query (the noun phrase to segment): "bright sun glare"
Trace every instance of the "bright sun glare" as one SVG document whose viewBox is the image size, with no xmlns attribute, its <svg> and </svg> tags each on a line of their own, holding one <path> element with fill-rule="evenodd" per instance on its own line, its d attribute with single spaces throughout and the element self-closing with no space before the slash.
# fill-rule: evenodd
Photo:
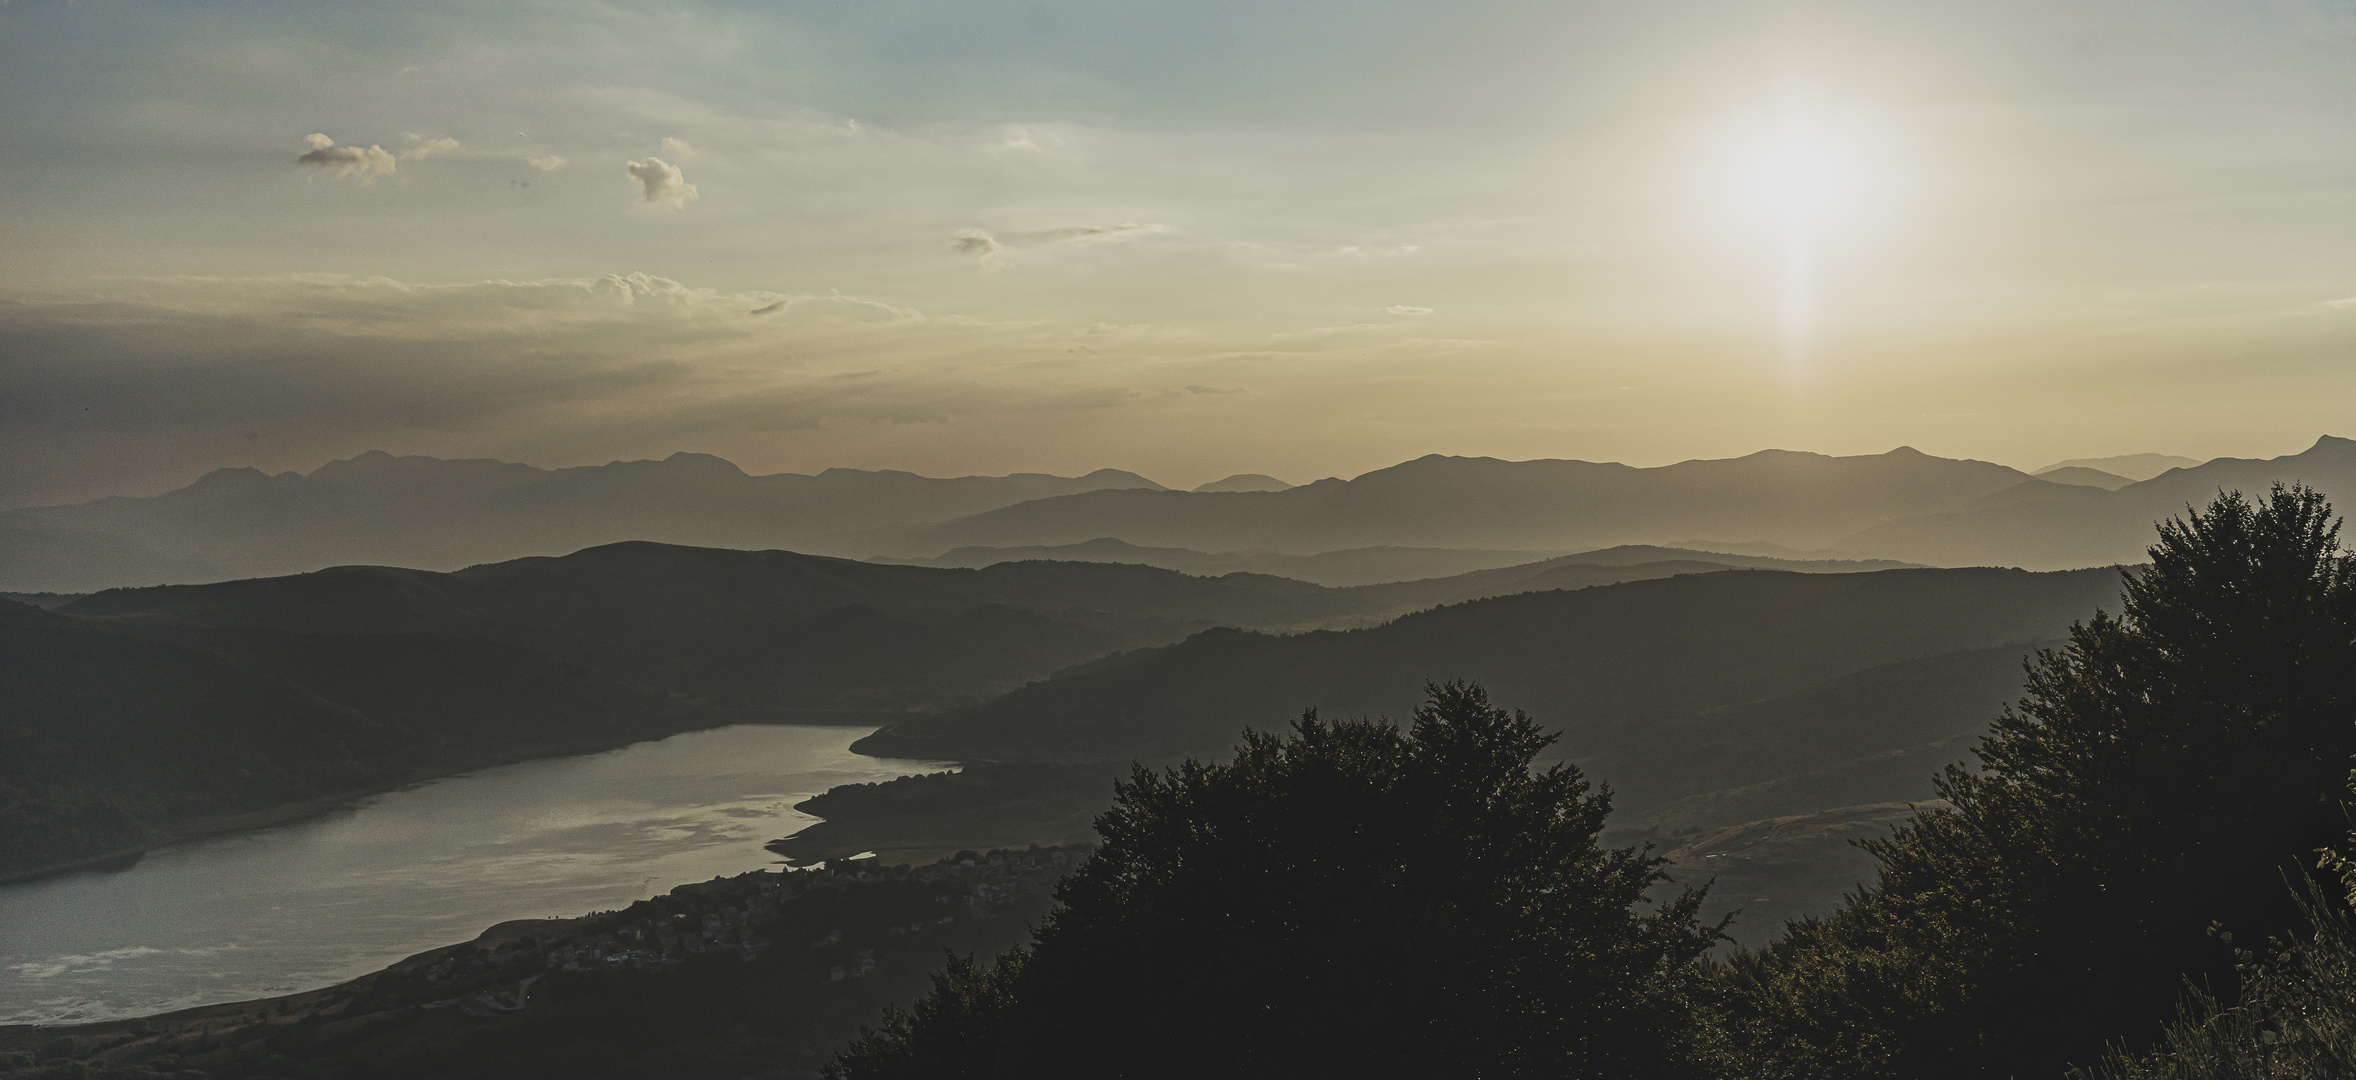
<svg viewBox="0 0 2356 1080">
<path fill-rule="evenodd" d="M 1855 143 L 1815 116 L 1788 112 L 1777 121 L 1758 125 L 1740 142 L 1724 176 L 1733 200 L 1747 217 L 1764 227 L 1775 250 L 1777 319 L 1782 353 L 1790 374 L 1803 374 L 1817 333 L 1820 304 L 1817 264 L 1824 241 L 1837 231 L 1860 222 L 1867 194 L 1862 160 Z"/>
<path fill-rule="evenodd" d="M 1859 194 L 1858 169 L 1854 153 L 1826 133 L 1799 122 L 1789 121 L 1754 138 L 1737 170 L 1737 184 L 1744 201 L 1753 209 L 1784 227 L 1811 227 L 1825 223 L 1844 205 Z"/>
</svg>

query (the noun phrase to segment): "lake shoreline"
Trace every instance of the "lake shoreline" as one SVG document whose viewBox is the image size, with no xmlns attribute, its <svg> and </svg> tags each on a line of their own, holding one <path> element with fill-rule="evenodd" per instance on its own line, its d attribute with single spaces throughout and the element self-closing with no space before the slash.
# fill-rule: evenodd
<svg viewBox="0 0 2356 1080">
<path fill-rule="evenodd" d="M 574 745 L 575 752 L 500 763 L 402 786 L 205 820 L 99 873 L 60 870 L 0 890 L 0 1011 L 12 1025 L 77 1024 L 263 998 L 339 981 L 418 951 L 476 937 L 484 924 L 564 918 L 616 907 L 655 890 L 781 864 L 765 844 L 819 822 L 793 806 L 838 787 L 870 785 L 939 766 L 852 754 L 846 745 L 873 728 L 832 724 L 734 723 L 609 747 Z"/>
<path fill-rule="evenodd" d="M 451 767 L 420 770 L 381 784 L 366 785 L 315 798 L 241 813 L 193 818 L 156 828 L 157 835 L 142 842 L 62 861 L 0 872 L 0 886 L 16 885 L 69 874 L 127 867 L 151 852 L 181 844 L 299 822 L 342 809 L 360 800 L 490 768 L 546 759 L 602 753 L 691 733 L 741 724 L 851 728 L 868 726 L 860 717 L 878 718 L 877 729 L 906 715 L 804 710 L 733 710 L 711 716 L 711 722 L 626 741 L 596 740 L 581 743 L 522 748 L 469 760 Z"/>
</svg>

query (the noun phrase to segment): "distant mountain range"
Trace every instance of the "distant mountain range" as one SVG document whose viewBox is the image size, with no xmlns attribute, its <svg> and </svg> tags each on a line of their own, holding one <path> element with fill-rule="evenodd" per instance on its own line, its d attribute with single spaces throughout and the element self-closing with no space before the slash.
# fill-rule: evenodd
<svg viewBox="0 0 2356 1080">
<path fill-rule="evenodd" d="M 2172 469 L 2193 467 L 2202 463 L 2199 459 L 2153 453 L 2142 453 L 2098 458 L 2074 459 L 2062 461 L 2038 470 L 2033 475 L 2046 478 L 2062 470 L 2079 469 L 2101 473 L 2133 482 L 2149 479 Z"/>
<path fill-rule="evenodd" d="M 1699 542 L 1673 547 L 1629 545 L 1578 553 L 1441 548 L 1373 547 L 1332 551 L 1305 556 L 1266 552 L 1207 553 L 1181 548 L 1146 548 L 1107 536 L 1079 544 L 1007 548 L 964 547 L 930 559 L 878 556 L 869 561 L 903 565 L 980 568 L 1007 562 L 1036 560 L 1140 564 L 1206 576 L 1242 573 L 1273 575 L 1338 588 L 1456 577 L 1488 570 L 1510 570 L 1515 581 L 1532 576 L 1539 570 L 1563 566 L 1622 567 L 1671 562 L 1706 563 L 1716 567 L 1776 568 L 1810 572 L 1851 572 L 1898 568 L 1910 565 L 1886 560 L 1804 559 L 1737 554 L 1707 549 Z M 1694 572 L 1691 566 L 1675 572 Z"/>
<path fill-rule="evenodd" d="M 2326 436 L 2300 454 L 2264 460 L 2220 458 L 2192 467 L 2174 469 L 2113 491 L 2032 480 L 1948 510 L 1902 518 L 1861 530 L 1838 541 L 1839 548 L 1934 565 L 1986 564 L 2048 569 L 2141 561 L 2155 522 L 2184 515 L 2188 506 L 2206 505 L 2224 490 L 2260 495 L 2274 482 L 2303 482 L 2321 491 L 2343 513 L 2356 508 L 2356 440 Z"/>
<path fill-rule="evenodd" d="M 1735 459 L 1691 461 L 1655 468 L 1566 460 L 1509 461 L 1432 455 L 1346 480 L 1331 479 L 1275 492 L 1202 492 L 1103 490 L 1033 500 L 880 539 L 906 556 L 972 546 L 1063 545 L 1112 536 L 1137 545 L 1213 551 L 1268 551 L 1301 554 L 1373 546 L 1559 550 L 1658 543 L 1701 534 L 1814 548 L 1894 518 L 1958 509 L 2031 479 L 2017 470 L 1989 463 L 1936 458 L 1905 448 L 1881 455 L 1843 458 L 1770 450 Z"/>
<path fill-rule="evenodd" d="M 0 511 L 0 590 L 82 592 L 127 585 L 200 582 L 304 572 L 328 566 L 367 563 L 442 570 L 629 540 L 745 548 L 788 548 L 840 554 L 871 554 L 846 536 L 898 523 L 943 521 L 1032 499 L 1116 487 L 1162 490 L 1136 474 L 1107 469 L 1074 478 L 1029 474 L 934 479 L 903 472 L 833 469 L 814 475 L 751 476 L 717 456 L 681 453 L 665 459 L 552 470 L 489 460 L 448 460 L 371 452 L 302 474 L 223 468 L 184 488 L 151 498 L 105 498 L 73 506 Z"/>
<path fill-rule="evenodd" d="M 2043 479 L 1987 462 L 1936 458 L 1905 448 L 1876 456 L 1840 457 L 1781 451 L 1647 468 L 1608 463 L 1429 456 L 1359 476 L 1292 487 L 1256 474 L 1227 478 L 1196 491 L 1175 491 L 1116 469 L 1070 478 L 1032 474 L 944 479 L 851 470 L 755 477 L 706 454 L 551 471 L 516 464 L 367 454 L 302 474 L 223 469 L 171 494 L 0 512 L 0 590 L 81 592 L 122 585 L 214 581 L 365 562 L 441 570 L 634 539 L 967 566 L 997 556 L 1106 559 L 1106 544 L 1132 545 L 1137 561 L 1204 572 L 1279 572 L 1336 584 L 1367 584 L 1510 565 L 1548 554 L 1623 545 L 1700 546 L 1683 538 L 1710 536 L 1713 550 L 1771 552 L 1789 548 L 1908 563 L 2056 568 L 2138 561 L 2153 522 L 2233 487 L 2257 492 L 2274 480 L 2305 480 L 2331 495 L 2356 492 L 2356 443 L 2326 436 L 2305 453 L 2264 461 L 2222 459 L 2128 483 L 2156 454 L 2104 460 L 2125 473 L 2065 462 Z"/>
</svg>

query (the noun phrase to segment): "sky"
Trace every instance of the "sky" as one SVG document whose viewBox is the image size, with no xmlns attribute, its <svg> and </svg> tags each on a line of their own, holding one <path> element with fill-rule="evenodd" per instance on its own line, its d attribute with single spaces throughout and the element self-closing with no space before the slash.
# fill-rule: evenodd
<svg viewBox="0 0 2356 1080">
<path fill-rule="evenodd" d="M 226 465 L 300 470 L 371 449 L 560 466 L 708 451 L 760 472 L 892 467 L 933 475 L 1126 468 L 1178 487 L 1249 471 L 1300 483 L 1434 453 L 1661 463 L 1779 448 L 1853 455 L 1900 446 L 2027 467 L 2116 453 L 2277 456 L 2356 429 L 2356 0 L 1588 2 L 876 0 L 872 2 L 291 4 L 17 0 L 0 6 L 0 468 L 0 507 L 161 492 Z"/>
</svg>

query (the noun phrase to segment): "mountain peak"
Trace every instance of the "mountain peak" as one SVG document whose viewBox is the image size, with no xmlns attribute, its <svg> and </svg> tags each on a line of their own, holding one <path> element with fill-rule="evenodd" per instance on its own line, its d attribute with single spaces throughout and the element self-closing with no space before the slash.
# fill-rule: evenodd
<svg viewBox="0 0 2356 1080">
<path fill-rule="evenodd" d="M 681 451 L 672 454 L 662 460 L 663 465 L 674 468 L 693 469 L 700 472 L 740 477 L 746 476 L 739 466 L 728 460 L 714 455 Z"/>
<path fill-rule="evenodd" d="M 1225 478 L 1200 485 L 1190 490 L 1196 492 L 1271 492 L 1291 489 L 1294 485 L 1264 474 L 1246 473 L 1232 475 Z"/>
<path fill-rule="evenodd" d="M 1135 473 L 1124 470 L 1109 468 L 1102 468 L 1086 474 L 1078 479 L 1088 482 L 1124 488 L 1140 488 L 1152 490 L 1168 490 L 1165 486 Z"/>
</svg>

